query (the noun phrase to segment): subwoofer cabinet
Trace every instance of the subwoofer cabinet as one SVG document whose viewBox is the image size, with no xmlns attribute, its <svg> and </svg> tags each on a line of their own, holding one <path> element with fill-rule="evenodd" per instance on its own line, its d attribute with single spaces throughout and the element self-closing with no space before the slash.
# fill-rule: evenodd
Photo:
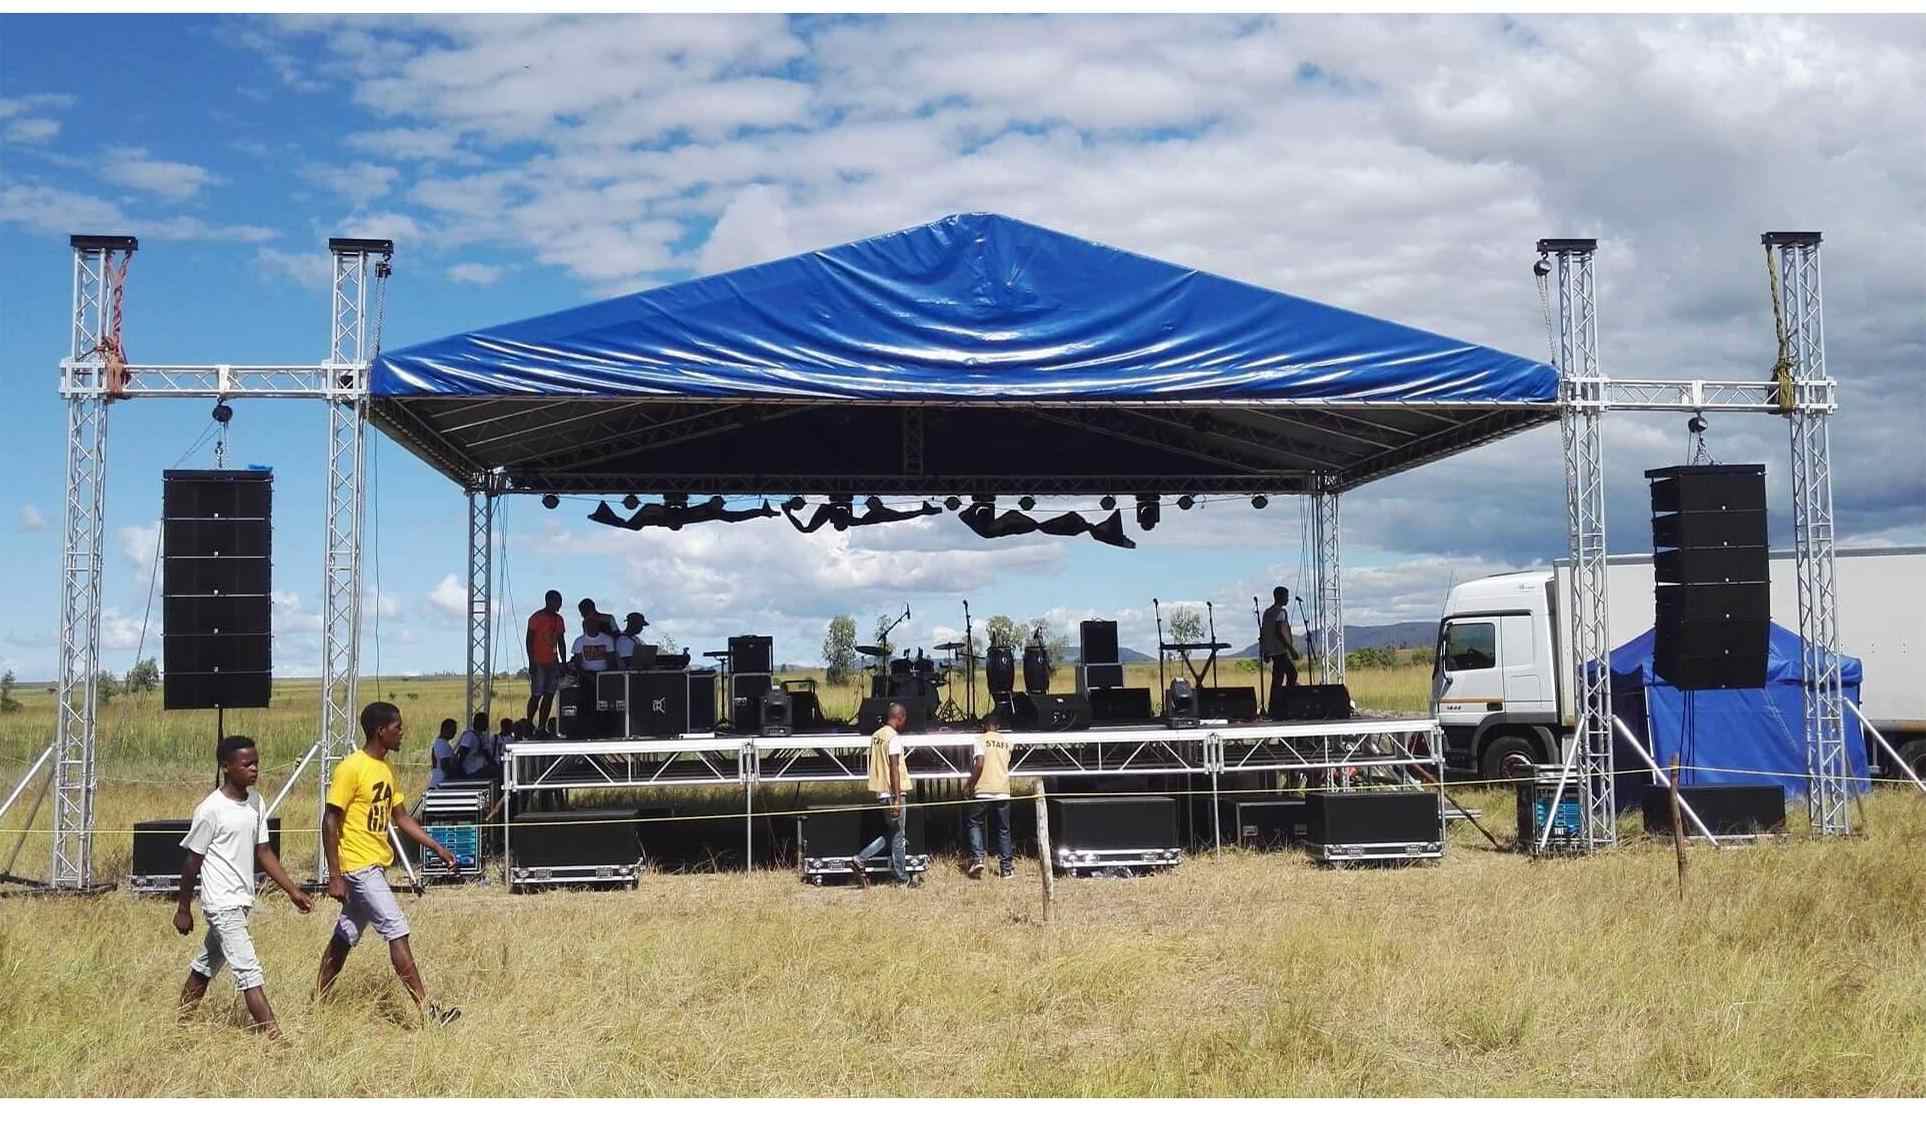
<svg viewBox="0 0 1926 1129">
<path fill-rule="evenodd" d="M 1073 873 L 1170 868 L 1183 861 L 1179 841 L 1177 800 L 1168 796 L 1053 796 L 1048 799 L 1053 864 L 1057 870 Z"/>
<path fill-rule="evenodd" d="M 1319 862 L 1383 861 L 1442 858 L 1444 825 L 1441 800 L 1437 792 L 1410 790 L 1388 791 L 1362 790 L 1352 792 L 1314 792 L 1307 799 L 1308 840 L 1312 856 Z"/>
<path fill-rule="evenodd" d="M 821 886 L 829 876 L 852 876 L 855 872 L 855 855 L 887 830 L 882 806 L 838 807 L 812 808 L 797 817 L 798 873 L 802 881 Z M 906 870 L 913 875 L 927 871 L 930 863 L 925 834 L 924 808 L 908 807 L 905 814 Z M 869 860 L 863 869 L 873 878 L 890 876 L 890 860 L 887 848 Z"/>
<path fill-rule="evenodd" d="M 186 853 L 181 844 L 189 829 L 191 820 L 146 820 L 135 824 L 128 885 L 135 893 L 173 895 L 179 892 L 181 872 Z M 268 819 L 270 851 L 279 856 L 281 817 L 275 816 Z M 265 875 L 256 865 L 257 889 L 265 889 Z"/>
<path fill-rule="evenodd" d="M 510 892 L 564 886 L 635 887 L 641 864 L 636 808 L 605 808 L 552 812 L 521 812 L 511 819 L 508 830 L 506 870 Z"/>
<path fill-rule="evenodd" d="M 1681 800 L 1690 806 L 1714 836 L 1721 838 L 1750 838 L 1784 833 L 1786 828 L 1785 789 L 1779 785 L 1683 785 L 1678 789 Z M 1671 835 L 1672 829 L 1669 788 L 1651 785 L 1646 788 L 1641 804 L 1645 830 L 1648 834 Z M 1696 828 L 1682 809 L 1680 815 L 1685 822 L 1688 835 L 1696 833 Z"/>
</svg>

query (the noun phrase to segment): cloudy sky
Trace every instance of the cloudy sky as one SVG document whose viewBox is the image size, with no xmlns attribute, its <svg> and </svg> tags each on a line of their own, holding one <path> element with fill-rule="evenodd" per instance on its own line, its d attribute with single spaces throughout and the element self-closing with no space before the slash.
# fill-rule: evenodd
<svg viewBox="0 0 1926 1129">
<path fill-rule="evenodd" d="M 1774 358 L 1760 231 L 1823 229 L 1830 369 L 1844 389 L 1833 436 L 1842 537 L 1861 543 L 1926 543 L 1926 446 L 1919 441 L 1926 281 L 1926 22 L 1917 19 L 1007 18 L 3 18 L 0 29 L 0 354 L 11 396 L 0 663 L 31 679 L 52 674 L 63 454 L 53 367 L 66 349 L 70 231 L 125 231 L 143 240 L 129 280 L 125 341 L 133 361 L 317 361 L 326 354 L 326 237 L 389 236 L 399 245 L 384 329 L 389 344 L 413 342 L 925 222 L 955 211 L 996 211 L 1154 256 L 1529 355 L 1547 355 L 1530 265 L 1539 235 L 1598 236 L 1604 364 L 1614 375 L 1761 378 Z M 1245 642 L 1250 594 L 1299 579 L 1299 507 L 1230 500 L 1167 518 L 1134 552 L 1051 539 L 985 544 L 947 518 L 884 530 L 803 537 L 774 522 L 635 536 L 586 523 L 590 501 L 505 501 L 510 606 L 519 620 L 550 585 L 649 617 L 698 651 L 744 629 L 776 635 L 779 658 L 810 659 L 829 615 L 916 609 L 898 643 L 930 643 L 959 627 L 964 597 L 978 616 L 1119 617 L 1127 644 L 1148 643 L 1150 600 L 1215 600 L 1221 634 Z M 1346 497 L 1348 619 L 1369 624 L 1432 617 L 1450 582 L 1558 556 L 1564 539 L 1555 431 L 1544 428 Z M 463 510 L 456 490 L 383 439 L 372 456 L 377 522 L 369 547 L 370 670 L 426 672 L 461 666 Z M 113 408 L 104 640 L 111 668 L 158 649 L 149 598 L 161 468 L 211 464 L 204 404 L 130 403 Z M 324 422 L 312 405 L 239 404 L 228 461 L 276 466 L 276 663 L 288 673 L 315 669 Z M 1650 415 L 1610 421 L 1613 548 L 1648 550 L 1640 469 L 1681 460 L 1684 420 Z M 1784 423 L 1717 416 L 1710 439 L 1720 460 L 1768 463 L 1779 542 L 1789 543 Z"/>
</svg>

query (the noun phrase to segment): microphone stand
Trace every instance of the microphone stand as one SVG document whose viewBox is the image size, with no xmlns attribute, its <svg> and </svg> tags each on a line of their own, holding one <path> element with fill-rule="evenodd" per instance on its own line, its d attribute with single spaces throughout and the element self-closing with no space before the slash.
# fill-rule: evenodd
<svg viewBox="0 0 1926 1129">
<path fill-rule="evenodd" d="M 1309 668 L 1307 672 L 1307 681 L 1314 680 L 1321 683 L 1321 665 L 1318 659 L 1318 647 L 1313 641 L 1311 625 L 1301 597 L 1294 596 L 1306 634 L 1306 655 Z"/>
<path fill-rule="evenodd" d="M 1258 597 L 1253 595 L 1253 610 L 1258 630 L 1258 660 L 1259 666 L 1257 684 L 1260 716 L 1266 716 L 1263 644 L 1263 619 Z"/>
<path fill-rule="evenodd" d="M 976 721 L 974 690 L 975 686 L 975 663 L 973 630 L 969 605 L 966 598 L 962 601 L 966 624 L 964 653 L 966 668 L 966 709 L 969 721 L 973 723 Z"/>
<path fill-rule="evenodd" d="M 1212 649 L 1210 653 L 1211 665 L 1211 675 L 1213 688 L 1218 688 L 1221 684 L 1216 662 L 1218 640 L 1215 634 L 1214 623 L 1214 609 L 1212 603 L 1207 600 L 1206 605 Z"/>
<path fill-rule="evenodd" d="M 1153 597 L 1153 606 L 1158 642 L 1158 663 L 1159 667 L 1158 682 L 1159 695 L 1163 695 L 1167 686 L 1165 675 L 1165 662 L 1164 639 L 1161 618 L 1160 604 L 1157 599 Z"/>
</svg>

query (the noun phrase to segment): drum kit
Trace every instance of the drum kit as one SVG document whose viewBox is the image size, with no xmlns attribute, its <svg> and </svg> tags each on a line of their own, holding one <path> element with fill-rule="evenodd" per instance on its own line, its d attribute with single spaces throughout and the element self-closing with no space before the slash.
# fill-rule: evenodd
<svg viewBox="0 0 1926 1129">
<path fill-rule="evenodd" d="M 956 722 L 975 718 L 974 685 L 977 658 L 967 640 L 934 644 L 933 651 L 948 655 L 940 659 L 929 656 L 922 648 L 904 649 L 900 658 L 888 642 L 889 631 L 911 616 L 906 606 L 904 614 L 880 632 L 877 644 L 857 644 L 855 651 L 869 661 L 864 666 L 872 698 L 908 698 L 931 702 L 930 718 L 939 722 Z M 966 701 L 959 704 L 955 687 L 959 682 L 964 686 Z M 970 619 L 965 601 L 966 628 Z"/>
</svg>

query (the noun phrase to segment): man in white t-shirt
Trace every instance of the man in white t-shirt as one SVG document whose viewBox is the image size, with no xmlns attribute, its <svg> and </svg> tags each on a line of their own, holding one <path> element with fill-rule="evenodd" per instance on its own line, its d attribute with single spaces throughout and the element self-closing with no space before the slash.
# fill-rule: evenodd
<svg viewBox="0 0 1926 1129">
<path fill-rule="evenodd" d="M 460 771 L 453 742 L 457 732 L 457 722 L 451 718 L 446 718 L 441 722 L 438 734 L 431 747 L 431 769 L 429 785 L 431 789 L 440 787 L 449 780 L 459 777 Z"/>
<path fill-rule="evenodd" d="M 617 652 L 615 640 L 609 632 L 608 619 L 599 615 L 584 618 L 582 634 L 576 637 L 571 646 L 571 659 L 575 664 L 579 673 L 586 674 L 598 673 L 612 669 Z"/>
<path fill-rule="evenodd" d="M 216 754 L 223 778 L 221 786 L 204 799 L 194 812 L 188 833 L 180 843 L 185 852 L 173 925 L 183 937 L 193 930 L 191 907 L 197 884 L 208 929 L 199 954 L 192 961 L 179 1000 L 177 1016 L 184 1022 L 223 965 L 230 966 L 253 1022 L 251 1026 L 275 1040 L 281 1034 L 264 992 L 264 976 L 247 927 L 247 916 L 254 904 L 257 865 L 283 890 L 301 913 L 310 912 L 313 901 L 290 880 L 270 847 L 269 823 L 260 798 L 251 791 L 259 776 L 259 757 L 252 738 L 232 735 L 222 740 Z"/>
</svg>

